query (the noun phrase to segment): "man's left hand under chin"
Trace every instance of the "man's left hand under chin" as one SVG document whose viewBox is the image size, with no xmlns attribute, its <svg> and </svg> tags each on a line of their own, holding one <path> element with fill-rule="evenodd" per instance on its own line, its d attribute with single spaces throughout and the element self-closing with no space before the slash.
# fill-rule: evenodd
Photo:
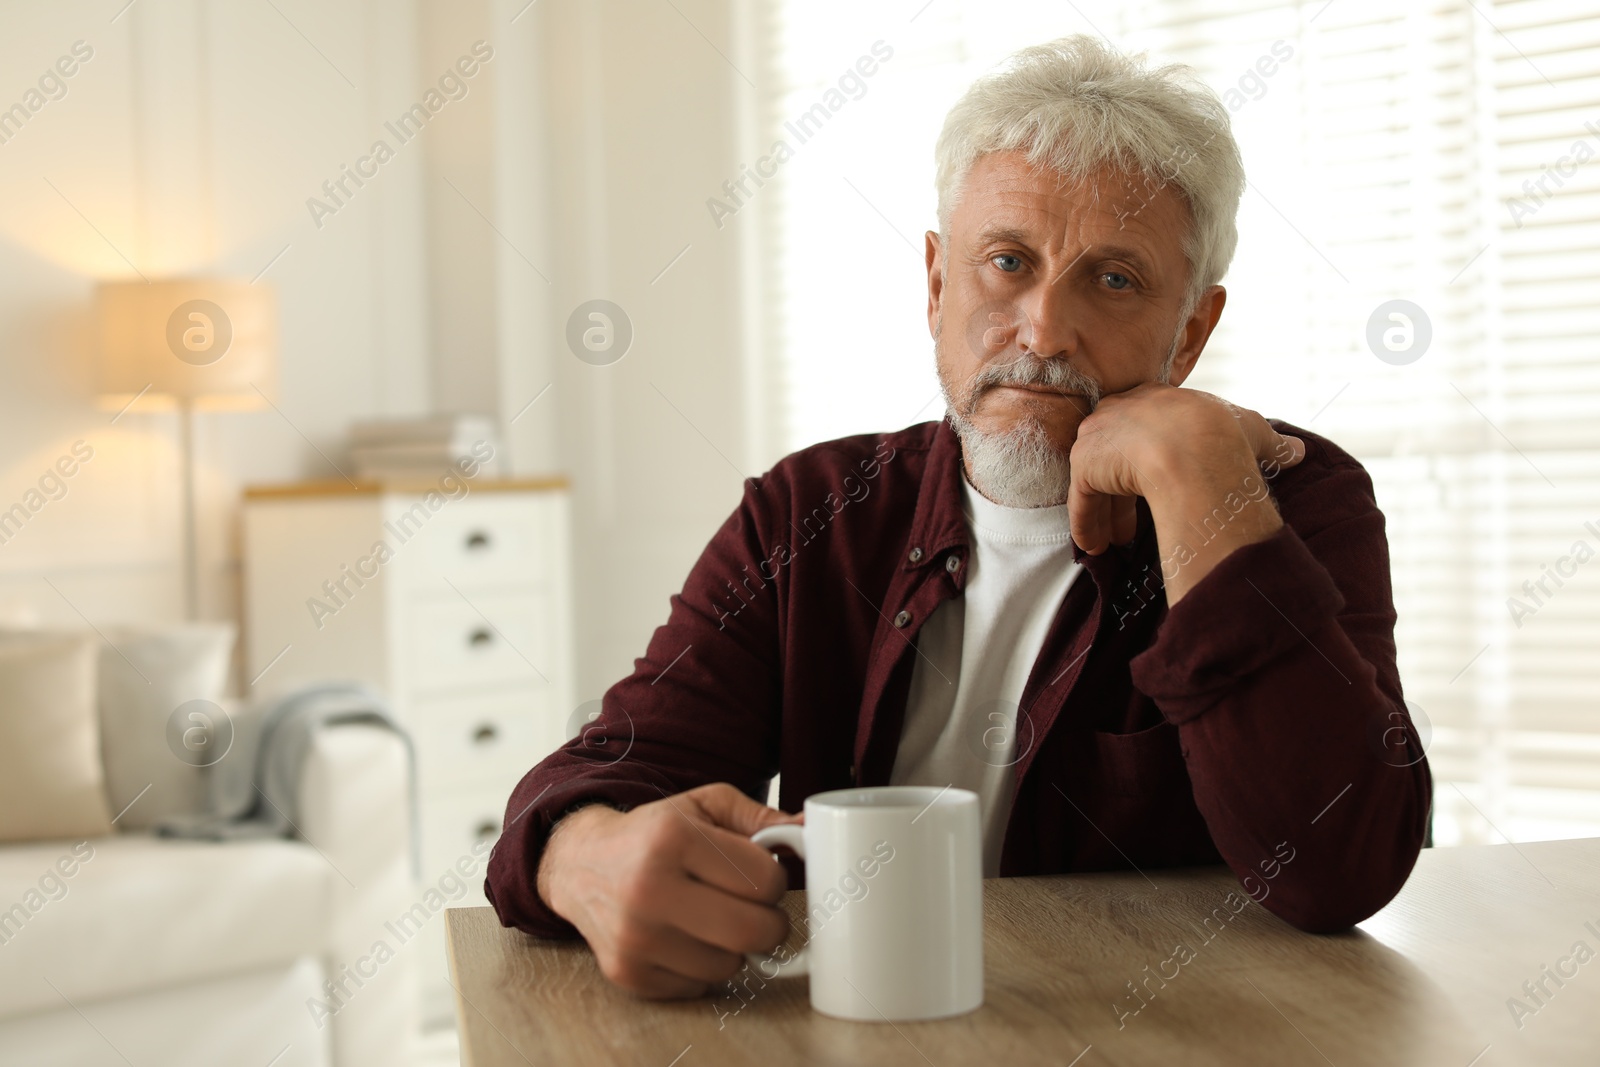
<svg viewBox="0 0 1600 1067">
<path fill-rule="evenodd" d="M 1135 497 L 1145 497 L 1151 510 L 1158 539 L 1169 606 L 1176 602 L 1235 549 L 1270 538 L 1283 525 L 1266 487 L 1266 477 L 1305 458 L 1304 441 L 1277 433 L 1262 416 L 1203 391 L 1147 382 L 1124 392 L 1106 395 L 1081 424 L 1071 454 L 1070 524 L 1074 541 L 1089 555 L 1099 555 L 1112 544 L 1130 541 L 1136 533 Z"/>
</svg>

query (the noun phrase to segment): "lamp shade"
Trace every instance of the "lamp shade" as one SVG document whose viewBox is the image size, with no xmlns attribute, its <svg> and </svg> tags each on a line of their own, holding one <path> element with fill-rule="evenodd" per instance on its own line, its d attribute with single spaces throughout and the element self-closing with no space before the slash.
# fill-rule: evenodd
<svg viewBox="0 0 1600 1067">
<path fill-rule="evenodd" d="M 100 391 L 107 394 L 130 395 L 146 392 L 190 403 L 210 401 L 218 407 L 255 406 L 275 392 L 277 355 L 277 295 L 268 285 L 214 279 L 180 279 L 151 282 L 102 282 L 97 293 L 101 363 Z"/>
</svg>

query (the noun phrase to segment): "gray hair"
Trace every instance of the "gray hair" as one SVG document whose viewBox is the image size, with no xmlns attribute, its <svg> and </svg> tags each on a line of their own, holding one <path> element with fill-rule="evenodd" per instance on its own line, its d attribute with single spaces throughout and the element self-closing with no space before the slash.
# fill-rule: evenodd
<svg viewBox="0 0 1600 1067">
<path fill-rule="evenodd" d="M 1190 269 L 1184 304 L 1185 320 L 1205 289 L 1220 282 L 1237 248 L 1236 214 L 1245 185 L 1244 170 L 1227 111 L 1220 98 L 1182 63 L 1146 70 L 1144 54 L 1126 56 L 1088 35 L 1075 35 L 1018 51 L 1000 71 L 981 77 L 949 112 L 935 149 L 940 234 L 948 239 L 950 219 L 972 165 L 985 153 L 1023 150 L 1030 165 L 1054 170 L 1074 184 L 1108 164 L 1139 173 L 1150 196 L 1169 182 L 1182 192 L 1193 221 L 1182 246 Z"/>
</svg>

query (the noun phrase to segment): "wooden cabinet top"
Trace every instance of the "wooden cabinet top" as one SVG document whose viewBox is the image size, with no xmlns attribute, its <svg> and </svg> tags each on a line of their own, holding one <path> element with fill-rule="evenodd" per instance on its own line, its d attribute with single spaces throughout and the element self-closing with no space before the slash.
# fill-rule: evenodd
<svg viewBox="0 0 1600 1067">
<path fill-rule="evenodd" d="M 363 480 L 328 479 L 282 484 L 249 486 L 244 489 L 244 498 L 249 501 L 355 496 L 372 496 L 386 493 L 413 494 L 442 489 L 437 478 L 382 482 Z M 468 479 L 473 493 L 560 491 L 570 488 L 570 481 L 564 474 L 538 477 L 499 479 Z"/>
</svg>

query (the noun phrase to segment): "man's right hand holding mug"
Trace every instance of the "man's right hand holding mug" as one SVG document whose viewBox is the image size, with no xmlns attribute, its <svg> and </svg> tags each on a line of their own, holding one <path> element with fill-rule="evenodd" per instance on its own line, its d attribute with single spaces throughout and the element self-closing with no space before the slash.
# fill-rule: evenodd
<svg viewBox="0 0 1600 1067">
<path fill-rule="evenodd" d="M 767 849 L 753 843 L 749 836 L 768 826 L 799 822 L 802 818 L 757 803 L 731 785 L 716 782 L 622 812 L 601 804 L 588 805 L 559 820 L 546 845 L 537 874 L 538 894 L 553 911 L 577 927 L 590 946 L 604 975 L 618 986 L 651 999 L 695 997 L 735 974 L 745 963 L 745 952 L 769 952 L 785 939 L 790 924 L 777 904 L 787 887 L 786 872 Z"/>
</svg>

